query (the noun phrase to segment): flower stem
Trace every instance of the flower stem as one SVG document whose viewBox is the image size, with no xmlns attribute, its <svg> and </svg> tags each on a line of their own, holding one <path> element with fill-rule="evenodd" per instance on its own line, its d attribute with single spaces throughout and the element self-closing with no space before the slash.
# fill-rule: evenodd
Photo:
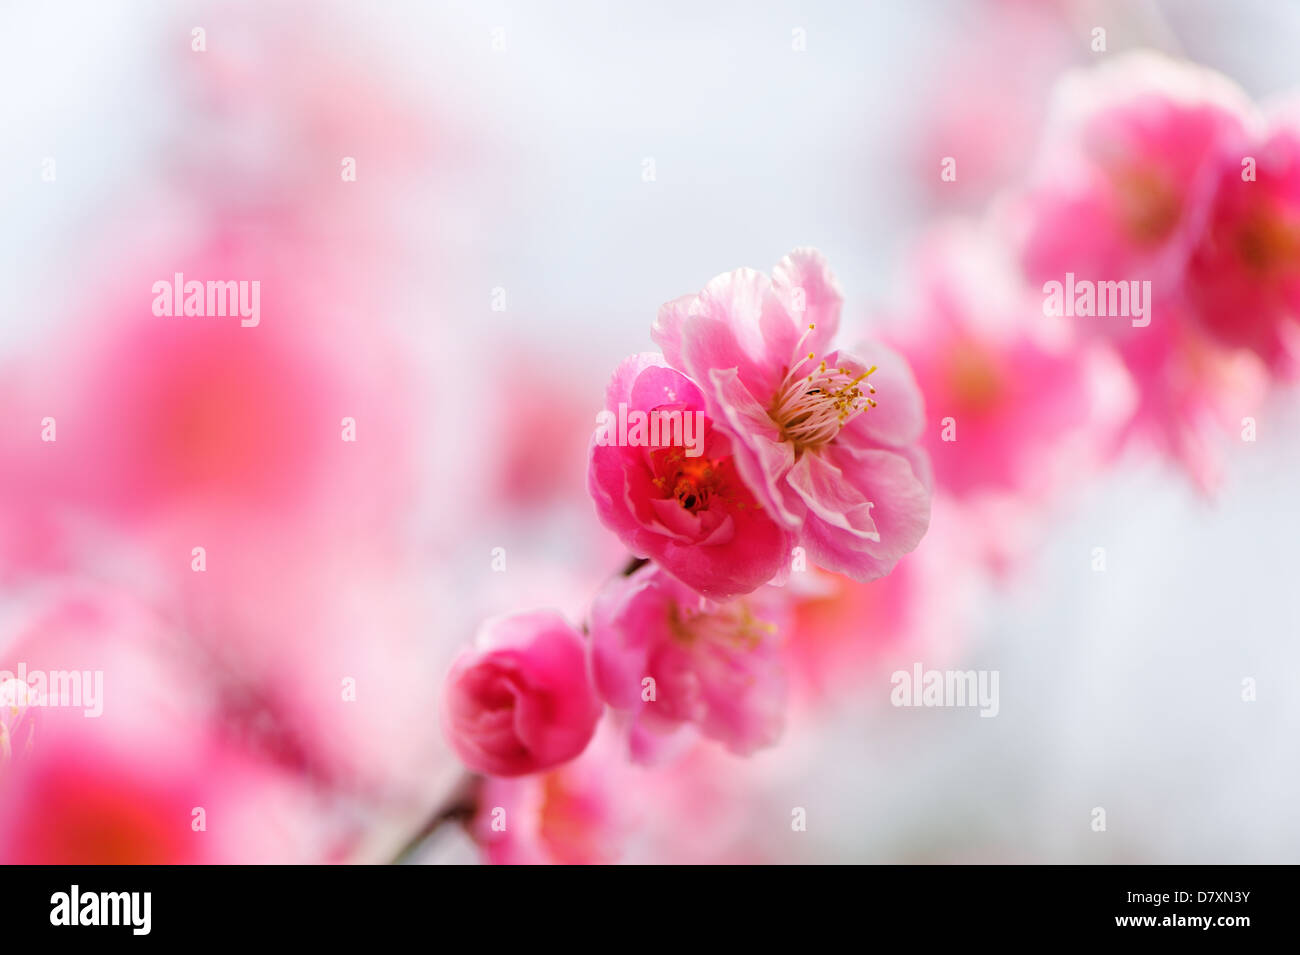
<svg viewBox="0 0 1300 955">
<path fill-rule="evenodd" d="M 463 824 L 472 819 L 477 812 L 483 778 L 477 774 L 465 773 L 453 789 L 446 800 L 437 807 L 390 861 L 392 865 L 409 864 L 419 853 L 428 839 L 445 823 L 454 822 Z"/>
</svg>

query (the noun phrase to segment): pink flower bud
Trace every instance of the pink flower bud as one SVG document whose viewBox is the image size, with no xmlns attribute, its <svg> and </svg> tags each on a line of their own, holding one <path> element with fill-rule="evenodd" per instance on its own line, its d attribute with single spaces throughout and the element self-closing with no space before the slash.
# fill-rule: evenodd
<svg viewBox="0 0 1300 955">
<path fill-rule="evenodd" d="M 603 710 L 589 679 L 583 637 L 552 610 L 492 618 L 481 627 L 475 646 L 466 650 L 454 663 L 447 678 L 442 706 L 444 731 L 453 747 L 468 768 L 494 776 L 515 776 L 542 771 L 571 760 L 585 750 Z"/>
</svg>

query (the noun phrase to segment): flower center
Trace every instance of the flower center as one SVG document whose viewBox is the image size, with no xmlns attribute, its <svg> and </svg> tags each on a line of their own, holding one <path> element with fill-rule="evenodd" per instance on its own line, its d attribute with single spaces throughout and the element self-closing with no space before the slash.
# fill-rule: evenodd
<svg viewBox="0 0 1300 955">
<path fill-rule="evenodd" d="M 673 447 L 656 450 L 652 455 L 656 475 L 653 482 L 666 496 L 670 495 L 676 499 L 682 508 L 693 513 L 707 509 L 711 500 L 719 494 L 721 481 L 714 461 L 705 457 L 687 457 L 682 449 Z"/>
<path fill-rule="evenodd" d="M 670 603 L 668 614 L 670 631 L 678 642 L 684 645 L 709 644 L 727 647 L 736 651 L 751 651 L 776 634 L 776 624 L 757 618 L 745 600 L 739 600 L 713 610 L 694 609 L 682 606 L 676 601 Z"/>
<path fill-rule="evenodd" d="M 1135 240 L 1141 244 L 1154 245 L 1165 240 L 1175 229 L 1182 214 L 1182 199 L 1176 188 L 1156 170 L 1132 166 L 1109 169 L 1116 195 L 1121 219 Z"/>
<path fill-rule="evenodd" d="M 877 402 L 869 396 L 876 393 L 874 386 L 864 382 L 876 369 L 876 365 L 856 375 L 846 367 L 830 368 L 824 359 L 818 363 L 813 352 L 802 355 L 803 344 L 816 326 L 810 324 L 796 346 L 797 359 L 788 370 L 769 407 L 768 414 L 781 431 L 782 437 L 794 445 L 797 453 L 818 448 L 832 441 L 848 421 L 867 408 L 876 406 Z"/>
<path fill-rule="evenodd" d="M 1251 217 L 1238 232 L 1238 248 L 1242 258 L 1251 270 L 1259 274 L 1267 274 L 1293 267 L 1300 255 L 1300 230 L 1280 216 L 1263 213 Z"/>
<path fill-rule="evenodd" d="M 998 408 L 1004 396 L 1004 383 L 994 360 L 977 345 L 969 341 L 959 341 L 947 357 L 947 369 L 950 387 L 954 398 L 965 411 L 975 414 L 991 412 Z"/>
</svg>

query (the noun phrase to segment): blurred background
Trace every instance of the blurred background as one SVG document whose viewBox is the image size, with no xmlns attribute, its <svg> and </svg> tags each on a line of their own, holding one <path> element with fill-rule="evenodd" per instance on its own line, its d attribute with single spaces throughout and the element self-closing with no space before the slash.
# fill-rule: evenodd
<svg viewBox="0 0 1300 955">
<path fill-rule="evenodd" d="M 1260 103 L 1299 87 L 1300 5 L 1278 0 L 1127 2 L 930 0 L 905 3 L 8 3 L 0 13 L 0 497 L 0 668 L 104 670 L 104 716 L 49 710 L 0 773 L 0 855 L 7 861 L 386 861 L 462 776 L 437 727 L 438 692 L 448 663 L 487 614 L 554 606 L 576 622 L 627 553 L 600 525 L 585 491 L 586 449 L 610 371 L 626 354 L 646 350 L 657 307 L 740 265 L 767 270 L 796 245 L 821 249 L 845 291 L 844 339 L 870 331 L 905 337 L 918 309 L 917 251 L 955 219 L 976 232 L 953 255 L 959 286 L 1000 281 L 978 230 L 1033 173 L 1056 81 L 1066 72 L 1143 47 L 1215 68 Z M 1274 387 L 1252 399 L 1258 439 L 1214 438 L 1221 475 L 1204 483 L 1169 457 L 1124 449 L 1022 507 L 1027 494 L 973 509 L 940 491 L 929 536 L 891 577 L 864 587 L 826 578 L 802 604 L 789 723 L 777 747 L 742 760 L 708 743 L 655 770 L 596 764 L 573 788 L 599 788 L 622 812 L 600 861 L 911 862 L 1300 862 L 1300 612 L 1295 597 L 1300 418 L 1294 388 Z M 1000 671 L 1000 713 L 891 707 L 889 673 L 914 663 Z M 180 272 L 191 278 L 261 281 L 261 323 L 154 317 L 152 284 Z M 472 862 L 481 854 L 466 830 L 446 825 L 417 854 L 421 862 Z M 943 156 L 959 157 L 955 183 L 938 176 Z M 807 809 L 807 832 L 791 831 L 791 808 Z M 1094 27 L 1106 28 L 1107 52 L 1090 48 Z"/>
</svg>

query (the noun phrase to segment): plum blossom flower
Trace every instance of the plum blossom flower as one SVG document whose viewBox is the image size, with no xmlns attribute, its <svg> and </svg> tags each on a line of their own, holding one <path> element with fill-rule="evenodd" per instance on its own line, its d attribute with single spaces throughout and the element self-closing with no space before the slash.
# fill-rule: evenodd
<svg viewBox="0 0 1300 955">
<path fill-rule="evenodd" d="M 225 744 L 202 726 L 137 728 L 124 737 L 112 736 L 85 720 L 82 726 L 43 737 L 23 764 L 13 766 L 0 787 L 0 811 L 7 823 L 0 830 L 0 864 L 48 865 L 219 864 L 320 860 L 317 807 L 296 780 L 261 764 L 244 751 Z"/>
<path fill-rule="evenodd" d="M 542 771 L 568 761 L 582 752 L 592 737 L 603 710 L 588 678 L 584 640 L 556 611 L 538 611 L 489 619 L 482 625 L 475 646 L 466 649 L 452 665 L 443 694 L 443 727 L 450 743 L 467 766 L 476 771 L 499 776 L 514 776 Z"/>
<path fill-rule="evenodd" d="M 905 319 L 882 335 L 907 358 L 925 397 L 929 418 L 922 440 L 933 466 L 936 488 L 967 502 L 994 494 L 1039 500 L 1090 461 L 1099 402 L 1089 370 L 1095 349 L 1071 348 L 1068 337 L 1052 334 L 1041 319 L 1041 300 L 1024 287 L 1013 262 L 1001 253 L 999 244 L 978 225 L 954 222 L 932 232 L 917 249 L 916 300 L 905 309 Z"/>
<path fill-rule="evenodd" d="M 1175 289 L 1204 222 L 1222 158 L 1234 154 L 1238 159 L 1255 116 L 1248 98 L 1234 84 L 1213 70 L 1139 51 L 1096 68 L 1069 74 L 1057 88 L 1034 183 L 1013 205 L 1022 259 L 1031 281 L 1060 280 L 1068 270 L 1088 279 L 1150 279 L 1156 296 L 1169 296 Z"/>
<path fill-rule="evenodd" d="M 780 858 L 774 847 L 754 838 L 773 811 L 766 801 L 770 781 L 754 763 L 695 737 L 672 764 L 650 767 L 627 761 L 624 736 L 612 721 L 604 720 L 581 756 L 546 772 L 512 778 L 487 777 L 477 798 L 478 810 L 468 827 L 486 862 L 497 865 L 716 864 L 730 865 L 768 863 Z"/>
<path fill-rule="evenodd" d="M 1212 70 L 1145 52 L 1128 55 L 1097 69 L 1071 74 L 1058 89 L 1035 184 L 1007 207 L 1025 273 L 1032 282 L 1060 281 L 1071 271 L 1083 279 L 1152 282 L 1145 327 L 1109 318 L 1077 320 L 1077 333 L 1105 341 L 1122 362 L 1135 391 L 1129 415 L 1117 434 L 1126 443 L 1146 441 L 1179 462 L 1203 491 L 1218 481 L 1219 464 L 1212 445 L 1215 431 L 1251 404 L 1261 387 L 1261 369 L 1226 352 L 1201 327 L 1189 302 L 1187 276 L 1208 262 L 1203 238 L 1226 163 L 1238 169 L 1259 121 L 1251 103 L 1233 83 Z M 1209 284 L 1193 285 L 1191 299 L 1211 314 L 1224 315 Z"/>
<path fill-rule="evenodd" d="M 1261 402 L 1268 381 L 1262 364 L 1250 352 L 1225 350 L 1188 314 L 1185 305 L 1155 308 L 1150 327 L 1113 342 L 1133 383 L 1136 401 L 1120 432 L 1117 447 L 1130 444 L 1148 445 L 1180 465 L 1201 493 L 1212 493 L 1222 480 L 1222 453 L 1218 445 L 1223 434 L 1227 433 Z"/>
<path fill-rule="evenodd" d="M 786 686 L 780 653 L 785 601 L 777 588 L 765 588 L 746 597 L 722 604 L 703 597 L 651 564 L 629 576 L 613 579 L 597 597 L 592 607 L 590 628 L 593 679 L 600 694 L 613 708 L 632 713 L 633 729 L 665 736 L 687 723 L 694 724 L 704 736 L 721 741 L 736 753 L 746 754 L 775 742 L 783 727 Z M 633 755 L 642 757 L 654 748 L 634 738 Z"/>
<path fill-rule="evenodd" d="M 183 629 L 133 592 L 82 579 L 49 580 L 36 589 L 7 591 L 5 638 L 0 643 L 0 674 L 18 675 L 0 688 L 0 723 L 7 729 L 12 752 L 8 764 L 0 766 L 0 863 L 144 864 L 315 861 L 337 854 L 351 839 L 356 821 L 338 816 L 307 767 L 282 760 L 264 744 L 282 715 L 268 708 L 259 715 L 257 732 L 232 720 L 225 698 L 229 687 L 217 685 L 205 658 L 194 656 Z M 14 688 L 25 694 L 30 707 L 15 714 L 6 705 Z M 74 674 L 70 696 L 55 690 L 57 674 Z M 204 830 L 193 813 L 196 806 L 221 823 Z M 28 721 L 39 716 L 33 739 Z"/>
<path fill-rule="evenodd" d="M 983 224 L 955 220 L 930 231 L 917 248 L 909 287 L 915 291 L 881 336 L 907 358 L 925 397 L 928 419 L 922 441 L 934 469 L 936 504 L 929 533 L 932 538 L 941 517 L 961 521 L 975 550 L 970 556 L 1001 576 L 1014 569 L 1042 535 L 1044 510 L 1063 498 L 1113 450 L 1121 421 L 1132 409 L 1132 389 L 1118 360 L 1101 341 L 1080 339 L 1069 319 L 1043 317 L 1041 295 L 1027 287 L 1004 242 Z"/>
<path fill-rule="evenodd" d="M 469 828 L 487 863 L 512 865 L 575 864 L 753 863 L 773 861 L 774 856 L 755 844 L 754 834 L 770 811 L 763 803 L 763 785 L 749 762 L 695 737 L 674 764 L 653 767 L 627 761 L 623 735 L 613 722 L 606 719 L 580 757 L 546 772 L 514 778 L 489 777 L 482 783 L 477 812 Z"/>
<path fill-rule="evenodd" d="M 702 415 L 703 435 L 697 435 L 698 448 L 686 447 L 684 442 L 669 443 L 661 432 L 658 443 L 640 440 L 623 442 L 615 421 L 601 425 L 592 439 L 588 485 L 601 519 L 637 556 L 648 557 L 700 593 L 718 599 L 750 592 L 778 575 L 790 550 L 791 536 L 760 503 L 739 470 L 735 442 L 705 415 L 706 398 L 692 381 L 651 352 L 630 357 L 617 367 L 607 391 L 606 412 L 613 417 L 632 413 Z"/>
<path fill-rule="evenodd" d="M 1224 156 L 1219 181 L 1205 231 L 1191 258 L 1187 275 L 1187 299 L 1202 327 L 1224 346 L 1247 349 L 1259 357 L 1273 374 L 1288 380 L 1300 372 L 1300 115 L 1300 104 L 1291 105 L 1292 116 L 1280 116 L 1260 142 L 1244 151 L 1254 163 L 1254 178 L 1248 178 L 1242 155 Z"/>
<path fill-rule="evenodd" d="M 803 248 L 784 258 L 770 278 L 749 268 L 716 277 L 697 295 L 683 297 L 662 307 L 651 333 L 670 364 L 700 384 L 709 416 L 732 435 L 736 470 L 759 497 L 764 509 L 793 534 L 816 564 L 863 581 L 882 576 L 919 543 L 929 523 L 929 463 L 917 443 L 924 424 L 920 394 L 902 357 L 873 343 L 854 354 L 833 350 L 830 344 L 838 327 L 842 296 L 820 253 Z"/>
<path fill-rule="evenodd" d="M 607 864 L 620 860 L 640 811 L 642 789 L 636 768 L 623 757 L 616 731 L 607 721 L 578 758 L 542 773 L 512 778 L 488 777 L 478 799 L 479 811 L 469 829 L 492 864 Z"/>
</svg>

